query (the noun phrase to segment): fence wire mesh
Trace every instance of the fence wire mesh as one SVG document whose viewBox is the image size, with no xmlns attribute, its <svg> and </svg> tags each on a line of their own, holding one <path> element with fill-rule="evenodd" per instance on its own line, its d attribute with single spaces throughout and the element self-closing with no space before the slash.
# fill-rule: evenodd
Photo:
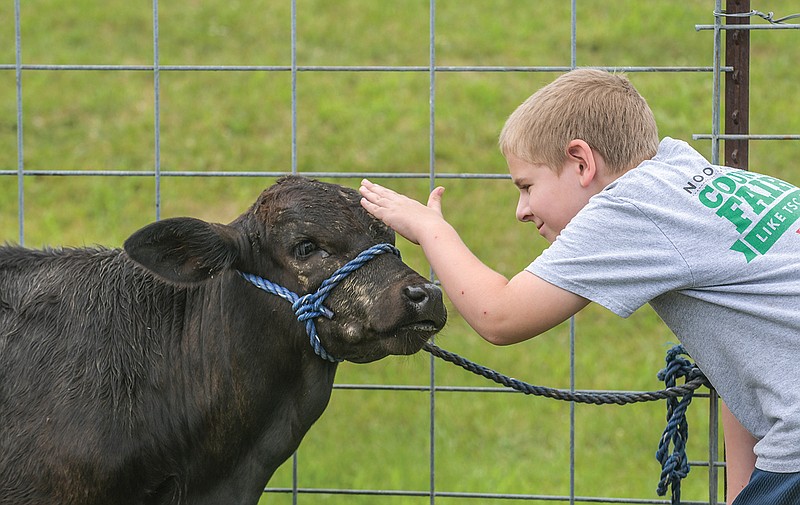
<svg viewBox="0 0 800 505">
<path fill-rule="evenodd" d="M 37 22 L 58 2 L 17 0 L 0 9 L 0 96 L 3 100 L 0 165 L 1 227 L 4 239 L 34 246 L 64 242 L 118 242 L 145 221 L 183 213 L 236 217 L 231 203 L 212 209 L 186 201 L 186 194 L 214 192 L 238 205 L 273 178 L 296 173 L 355 185 L 360 178 L 391 179 L 419 196 L 443 181 L 450 185 L 457 212 L 477 209 L 489 222 L 464 236 L 485 257 L 496 257 L 507 271 L 519 267 L 479 239 L 506 214 L 483 188 L 507 183 L 504 167 L 496 155 L 490 168 L 457 155 L 464 143 L 494 149 L 493 133 L 513 106 L 554 75 L 582 65 L 627 72 L 651 101 L 664 134 L 691 138 L 717 164 L 722 141 L 799 140 L 791 131 L 769 132 L 769 116 L 754 122 L 768 133 L 724 133 L 723 75 L 737 70 L 722 62 L 724 36 L 727 30 L 789 30 L 776 36 L 796 37 L 794 17 L 782 15 L 798 2 L 763 2 L 745 24 L 729 25 L 722 1 L 663 2 L 656 18 L 632 1 L 473 2 L 469 8 L 457 0 L 401 1 L 349 0 L 334 8 L 304 0 L 229 2 L 209 17 L 202 48 L 172 36 L 186 18 L 190 24 L 203 8 L 195 2 L 111 3 L 98 10 L 91 0 L 76 3 L 77 12 L 63 14 L 84 28 Z M 668 503 L 653 496 L 659 470 L 652 456 L 661 430 L 661 406 L 626 407 L 610 412 L 572 404 L 555 406 L 491 386 L 424 357 L 369 366 L 376 371 L 364 373 L 352 367 L 340 370 L 331 405 L 294 457 L 276 475 L 264 493 L 268 503 Z M 571 390 L 596 390 L 595 384 L 616 388 L 620 378 L 611 372 L 606 383 L 593 377 L 607 373 L 583 358 L 585 350 L 611 335 L 583 334 L 580 320 L 554 330 L 553 343 L 510 354 L 461 343 L 478 338 L 457 320 L 439 342 L 532 382 L 560 381 Z M 691 460 L 687 503 L 722 503 L 721 453 L 715 394 L 701 394 L 693 406 Z M 645 314 L 604 345 L 611 345 L 648 333 L 639 347 L 655 376 L 670 336 Z M 511 43 L 531 47 L 506 61 L 489 47 L 459 47 L 462 32 L 492 29 L 497 37 L 525 37 Z M 659 50 L 659 63 L 636 61 L 634 46 L 666 44 L 659 30 L 698 40 L 693 55 Z M 774 60 L 756 68 L 763 80 L 786 71 L 797 54 L 772 54 L 765 38 L 758 53 Z M 393 98 L 386 104 L 354 99 L 334 108 L 325 96 L 375 93 L 368 81 L 378 81 Z M 689 118 L 670 117 L 673 100 L 686 100 L 696 93 L 706 94 L 708 107 Z M 474 128 L 460 112 L 463 103 L 475 101 L 491 111 L 476 121 L 490 123 L 487 129 Z M 127 22 L 136 27 L 130 40 L 138 53 L 104 47 Z M 359 62 L 345 54 L 350 40 L 363 38 L 376 48 Z M 281 46 L 279 63 L 263 62 L 252 46 L 263 43 Z M 218 47 L 238 39 L 241 62 L 219 61 Z M 538 54 L 539 33 L 556 32 L 556 54 Z M 342 131 L 358 122 L 374 122 L 365 138 L 349 139 Z M 602 24 L 627 23 L 624 39 L 604 39 Z M 754 145 L 752 159 L 778 165 L 778 158 Z M 661 89 L 646 76 L 672 74 L 672 89 Z M 405 243 L 404 254 L 417 268 L 426 268 L 421 256 Z M 624 378 L 622 386 L 638 391 L 653 380 Z M 70 214 L 60 202 L 86 199 L 88 206 Z M 202 158 L 204 142 L 219 150 L 218 158 Z M 485 427 L 487 420 L 510 425 L 498 432 Z M 537 419 L 559 419 L 556 427 L 541 428 Z M 370 143 L 397 135 L 401 142 L 383 142 L 371 151 Z M 255 93 L 251 100 L 228 101 L 230 95 Z M 601 53 L 597 47 L 617 45 L 624 51 Z M 219 108 L 223 117 L 206 118 L 205 110 Z M 411 19 L 398 32 L 392 18 Z M 340 52 L 326 50 L 326 32 Z M 544 466 L 562 469 L 541 479 Z M 644 459 L 633 456 L 641 447 L 650 447 Z M 754 105 L 769 110 L 775 97 Z M 363 438 L 369 451 L 351 440 Z M 377 470 L 361 475 L 357 467 Z M 598 310 L 586 317 L 605 318 Z"/>
</svg>

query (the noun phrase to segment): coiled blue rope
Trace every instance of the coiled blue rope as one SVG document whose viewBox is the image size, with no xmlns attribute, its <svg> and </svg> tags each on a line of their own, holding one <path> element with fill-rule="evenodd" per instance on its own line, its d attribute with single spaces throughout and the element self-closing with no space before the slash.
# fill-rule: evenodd
<svg viewBox="0 0 800 505">
<path fill-rule="evenodd" d="M 667 425 L 662 435 L 656 454 L 656 459 L 662 464 L 662 470 L 657 490 L 658 496 L 664 496 L 671 486 L 671 504 L 680 505 L 680 481 L 687 476 L 690 470 L 685 450 L 688 438 L 688 423 L 686 417 L 686 411 L 692 400 L 693 391 L 690 391 L 680 399 L 674 397 L 666 399 L 667 409 Z M 658 378 L 664 382 L 667 388 L 674 387 L 677 379 L 683 377 L 687 382 L 701 373 L 697 367 L 687 359 L 680 356 L 687 354 L 682 345 L 677 345 L 668 351 L 665 360 L 667 366 L 658 373 Z M 670 446 L 674 447 L 670 453 Z"/>
<path fill-rule="evenodd" d="M 321 316 L 330 319 L 335 315 L 324 303 L 325 299 L 336 286 L 349 275 L 372 259 L 382 254 L 391 253 L 399 257 L 400 253 L 398 249 L 389 243 L 382 243 L 374 245 L 358 254 L 355 258 L 337 270 L 327 279 L 323 281 L 316 292 L 300 296 L 286 288 L 254 274 L 239 272 L 242 277 L 257 287 L 269 293 L 279 296 L 292 304 L 292 308 L 299 322 L 305 323 L 306 331 L 309 337 L 311 345 L 317 355 L 330 362 L 339 362 L 343 360 L 331 356 L 323 347 L 318 336 L 314 319 Z"/>
</svg>

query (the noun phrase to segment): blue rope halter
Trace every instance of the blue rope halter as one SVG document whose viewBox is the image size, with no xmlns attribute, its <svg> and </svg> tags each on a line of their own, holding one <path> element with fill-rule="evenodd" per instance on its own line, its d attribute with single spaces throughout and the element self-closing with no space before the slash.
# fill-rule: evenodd
<svg viewBox="0 0 800 505">
<path fill-rule="evenodd" d="M 382 243 L 374 245 L 358 254 L 355 258 L 337 270 L 327 279 L 323 281 L 316 292 L 300 296 L 284 287 L 258 276 L 248 273 L 238 272 L 242 277 L 257 287 L 269 293 L 279 296 L 292 304 L 292 308 L 298 320 L 306 325 L 306 331 L 309 336 L 311 345 L 317 355 L 330 362 L 339 362 L 343 360 L 330 356 L 323 347 L 318 336 L 314 318 L 321 316 L 331 319 L 335 314 L 323 304 L 326 298 L 335 287 L 350 274 L 377 256 L 386 253 L 392 253 L 400 258 L 400 251 L 391 244 Z"/>
</svg>

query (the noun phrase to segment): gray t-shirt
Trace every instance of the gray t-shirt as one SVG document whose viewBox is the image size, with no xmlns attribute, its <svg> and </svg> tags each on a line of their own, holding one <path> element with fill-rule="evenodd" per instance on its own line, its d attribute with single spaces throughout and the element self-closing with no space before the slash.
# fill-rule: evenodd
<svg viewBox="0 0 800 505">
<path fill-rule="evenodd" d="M 760 440 L 755 448 L 758 469 L 776 472 L 800 472 L 800 188 L 769 176 L 711 165 L 685 142 L 664 138 L 655 157 L 616 179 L 572 219 L 554 243 L 526 269 L 542 279 L 598 303 L 625 318 L 648 301 L 687 349 L 744 427 Z"/>
</svg>

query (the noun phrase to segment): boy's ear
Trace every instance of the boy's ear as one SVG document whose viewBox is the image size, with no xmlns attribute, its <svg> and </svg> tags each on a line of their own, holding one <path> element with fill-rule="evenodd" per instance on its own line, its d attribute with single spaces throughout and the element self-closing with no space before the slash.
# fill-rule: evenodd
<svg viewBox="0 0 800 505">
<path fill-rule="evenodd" d="M 579 139 L 575 139 L 569 142 L 566 151 L 568 163 L 572 164 L 578 174 L 580 183 L 582 187 L 586 187 L 590 185 L 598 175 L 598 166 L 594 151 L 585 141 Z"/>
<path fill-rule="evenodd" d="M 221 224 L 209 223 L 195 218 L 170 218 L 150 224 L 135 232 L 124 242 L 124 248 L 131 259 L 168 281 L 176 283 L 195 283 L 202 282 L 231 267 L 239 256 L 237 237 L 239 233 L 234 228 Z"/>
</svg>

